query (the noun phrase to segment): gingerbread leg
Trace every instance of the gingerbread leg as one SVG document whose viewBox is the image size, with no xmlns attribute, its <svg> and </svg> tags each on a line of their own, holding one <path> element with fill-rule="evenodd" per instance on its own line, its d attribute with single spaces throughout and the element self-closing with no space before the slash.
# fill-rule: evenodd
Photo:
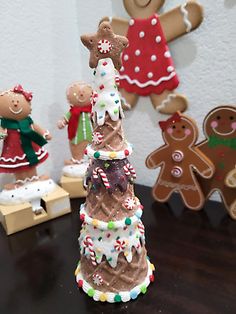
<svg viewBox="0 0 236 314">
<path fill-rule="evenodd" d="M 174 189 L 171 189 L 171 188 L 164 185 L 156 184 L 153 188 L 152 192 L 153 196 L 156 200 L 160 202 L 164 202 L 167 201 L 170 196 L 174 191 Z"/>
<path fill-rule="evenodd" d="M 74 144 L 70 142 L 70 149 L 72 157 L 72 160 L 66 161 L 65 162 L 66 165 L 76 164 L 77 163 L 83 159 L 85 149 L 89 143 L 88 141 L 83 141 L 78 144 Z"/>
<path fill-rule="evenodd" d="M 167 114 L 172 114 L 178 111 L 183 112 L 187 109 L 188 105 L 188 102 L 185 96 L 181 95 L 175 93 L 175 91 L 170 91 L 166 90 L 161 94 L 159 95 L 155 94 L 151 94 L 150 96 L 154 109 L 157 109 L 160 113 Z"/>
<path fill-rule="evenodd" d="M 120 92 L 122 96 L 125 100 L 125 102 L 123 99 L 122 103 L 123 101 L 123 106 L 122 106 L 124 110 L 128 110 L 133 108 L 137 103 L 139 96 L 136 94 L 130 93 L 123 89 L 120 89 Z"/>
<path fill-rule="evenodd" d="M 186 206 L 187 207 L 194 210 L 199 210 L 203 207 L 205 199 L 204 200 L 204 196 L 200 189 L 199 190 L 196 186 L 197 190 L 193 191 L 194 190 L 181 190 L 180 193 L 183 199 Z"/>
</svg>

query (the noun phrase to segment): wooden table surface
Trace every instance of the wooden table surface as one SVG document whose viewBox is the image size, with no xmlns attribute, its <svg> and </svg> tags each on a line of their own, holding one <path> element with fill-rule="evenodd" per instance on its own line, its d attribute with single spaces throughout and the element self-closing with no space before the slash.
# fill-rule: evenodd
<svg viewBox="0 0 236 314">
<path fill-rule="evenodd" d="M 73 213 L 7 237 L 2 227 L 0 229 L 0 314 L 39 314 L 55 313 L 59 314 L 110 313 L 139 313 L 216 314 L 236 314 L 236 221 L 231 220 L 220 204 L 215 202 L 208 202 L 203 211 L 195 212 L 185 209 L 176 194 L 167 205 L 154 202 L 151 196 L 150 188 L 136 185 L 136 194 L 144 205 L 143 221 L 146 227 L 146 244 L 149 257 L 156 267 L 155 281 L 149 288 L 146 294 L 129 303 L 105 304 L 95 302 L 77 288 L 75 283 L 74 272 L 79 256 L 79 246 L 77 240 L 81 224 L 79 218 L 78 211 L 80 204 L 83 200 L 72 200 Z"/>
</svg>

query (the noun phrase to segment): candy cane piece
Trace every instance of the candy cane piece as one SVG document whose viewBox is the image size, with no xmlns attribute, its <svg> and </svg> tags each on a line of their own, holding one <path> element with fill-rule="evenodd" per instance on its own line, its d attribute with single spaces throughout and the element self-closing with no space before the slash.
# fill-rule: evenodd
<svg viewBox="0 0 236 314">
<path fill-rule="evenodd" d="M 86 236 L 84 242 L 85 246 L 88 247 L 91 261 L 93 262 L 91 263 L 95 266 L 97 265 L 96 260 L 96 255 L 94 249 L 93 242 L 90 236 Z"/>
<path fill-rule="evenodd" d="M 98 175 L 100 175 L 101 178 L 105 187 L 107 188 L 105 189 L 110 189 L 110 185 L 105 172 L 101 168 L 97 167 L 93 170 L 93 177 L 94 179 L 98 179 Z"/>
<path fill-rule="evenodd" d="M 145 228 L 142 222 L 139 222 L 138 224 L 138 228 L 141 234 L 144 235 L 145 231 Z"/>
<path fill-rule="evenodd" d="M 127 163 L 123 168 L 126 176 L 130 176 L 131 175 L 134 179 L 136 178 L 136 174 L 135 170 L 131 164 L 129 163 Z"/>
</svg>

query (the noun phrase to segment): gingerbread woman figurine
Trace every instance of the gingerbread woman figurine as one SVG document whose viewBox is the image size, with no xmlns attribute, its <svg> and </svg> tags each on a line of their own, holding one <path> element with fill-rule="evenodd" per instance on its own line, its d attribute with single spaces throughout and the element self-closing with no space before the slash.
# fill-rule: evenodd
<svg viewBox="0 0 236 314">
<path fill-rule="evenodd" d="M 131 17 L 130 21 L 119 18 L 115 18 L 109 19 L 115 33 L 121 35 L 126 36 L 129 40 L 129 46 L 123 51 L 122 60 L 123 65 L 120 71 L 120 89 L 123 96 L 130 107 L 134 107 L 138 100 L 139 96 L 149 96 L 154 107 L 160 112 L 166 114 L 172 114 L 178 111 L 184 112 L 187 107 L 187 99 L 182 95 L 176 93 L 175 90 L 179 85 L 179 81 L 174 66 L 168 46 L 169 42 L 185 34 L 190 32 L 199 26 L 203 19 L 203 8 L 195 1 L 189 1 L 185 4 L 175 8 L 170 11 L 158 16 L 156 12 L 163 6 L 165 0 L 123 0 L 124 6 L 126 10 Z M 107 17 L 102 20 L 107 20 Z"/>
<path fill-rule="evenodd" d="M 153 189 L 153 195 L 155 199 L 161 202 L 164 202 L 168 200 L 172 193 L 176 191 L 180 193 L 186 207 L 196 210 L 201 209 L 204 203 L 204 195 L 196 178 L 195 173 L 196 172 L 205 179 L 212 178 L 214 171 L 214 166 L 210 160 L 204 154 L 199 151 L 195 144 L 198 137 L 198 130 L 196 124 L 188 117 L 179 113 L 175 113 L 169 120 L 159 122 L 162 132 L 162 136 L 166 144 L 161 147 L 149 155 L 146 160 L 146 166 L 151 169 L 162 167 L 159 176 Z"/>
<path fill-rule="evenodd" d="M 199 150 L 208 156 L 214 164 L 216 169 L 214 175 L 211 179 L 206 181 L 199 178 L 199 181 L 205 196 L 207 198 L 215 191 L 219 192 L 227 210 L 232 218 L 236 220 L 236 192 L 234 188 L 236 185 L 236 169 L 234 169 L 236 164 L 236 106 L 220 106 L 209 112 L 204 121 L 203 127 L 206 139 L 198 145 Z"/>
<path fill-rule="evenodd" d="M 48 157 L 48 153 L 43 147 L 47 142 L 47 140 L 51 140 L 50 132 L 43 129 L 33 122 L 30 116 L 32 110 L 31 107 L 32 93 L 24 91 L 21 85 L 17 85 L 13 89 L 5 91 L 0 94 L 0 110 L 1 122 L 0 137 L 4 140 L 2 152 L 0 159 L 0 173 L 14 173 L 16 180 L 16 182 L 5 186 L 5 189 L 14 189 L 21 186 L 26 183 L 41 180 L 48 180 L 47 176 L 38 177 L 36 167 L 38 164 L 44 162 Z"/>
<path fill-rule="evenodd" d="M 67 90 L 67 98 L 70 105 L 70 109 L 61 120 L 59 120 L 57 125 L 59 129 L 63 129 L 66 126 L 68 126 L 68 138 L 70 147 L 71 155 L 71 159 L 65 161 L 65 166 L 63 170 L 64 175 L 69 176 L 77 176 L 81 177 L 84 175 L 88 165 L 86 161 L 83 159 L 86 146 L 92 141 L 92 126 L 90 117 L 92 108 L 92 104 L 91 103 L 93 91 L 91 86 L 86 83 L 82 82 L 73 82 Z"/>
</svg>

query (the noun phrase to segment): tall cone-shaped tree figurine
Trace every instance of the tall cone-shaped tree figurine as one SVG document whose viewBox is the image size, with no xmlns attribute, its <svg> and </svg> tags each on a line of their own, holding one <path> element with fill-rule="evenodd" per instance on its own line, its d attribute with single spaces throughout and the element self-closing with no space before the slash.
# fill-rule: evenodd
<svg viewBox="0 0 236 314">
<path fill-rule="evenodd" d="M 96 93 L 92 110 L 92 117 L 94 125 L 93 140 L 92 144 L 87 147 L 87 153 L 91 160 L 86 179 L 88 194 L 85 204 L 81 206 L 80 216 L 83 223 L 79 239 L 81 254 L 81 258 L 75 272 L 77 284 L 86 293 L 96 301 L 109 302 L 126 302 L 136 298 L 141 293 L 145 293 L 150 282 L 154 280 L 153 272 L 154 267 L 147 258 L 145 246 L 144 226 L 141 220 L 143 208 L 139 200 L 134 193 L 133 183 L 136 176 L 135 171 L 127 158 L 132 152 L 132 146 L 125 141 L 122 125 L 123 114 L 118 90 L 116 84 L 116 72 L 112 56 L 98 60 L 97 66 L 94 72 Z"/>
</svg>

